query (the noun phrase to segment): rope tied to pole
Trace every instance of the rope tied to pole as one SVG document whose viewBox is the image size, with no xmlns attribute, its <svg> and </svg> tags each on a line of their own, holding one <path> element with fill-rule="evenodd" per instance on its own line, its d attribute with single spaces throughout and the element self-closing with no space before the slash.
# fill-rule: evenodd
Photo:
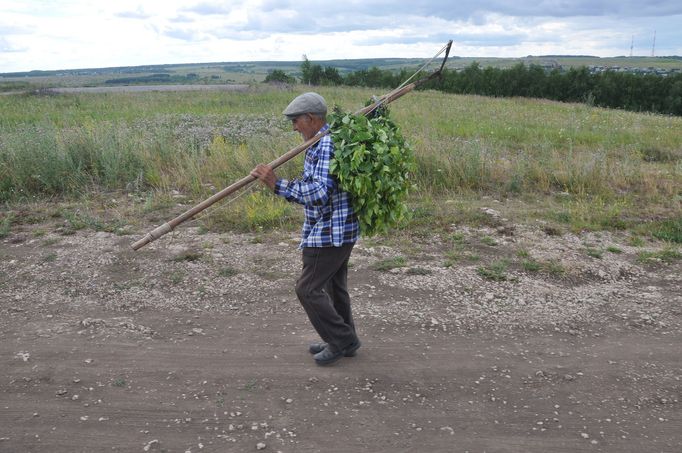
<svg viewBox="0 0 682 453">
<path fill-rule="evenodd" d="M 439 69 L 428 77 L 418 82 L 423 82 L 431 79 L 441 74 L 449 55 L 453 40 L 450 40 L 429 60 L 399 86 L 387 94 L 376 100 L 373 108 L 364 114 L 369 114 L 381 106 L 386 99 L 398 92 L 403 88 L 415 77 L 444 52 L 446 52 L 446 54 Z"/>
</svg>

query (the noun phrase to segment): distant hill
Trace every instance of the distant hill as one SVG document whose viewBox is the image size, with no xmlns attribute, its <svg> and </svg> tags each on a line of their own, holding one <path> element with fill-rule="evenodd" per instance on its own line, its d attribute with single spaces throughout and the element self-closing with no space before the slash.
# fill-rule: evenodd
<svg viewBox="0 0 682 453">
<path fill-rule="evenodd" d="M 189 69 L 221 68 L 226 72 L 242 72 L 265 73 L 272 69 L 284 69 L 299 70 L 301 61 L 251 61 L 247 62 L 220 62 L 131 66 L 115 67 L 70 69 L 56 70 L 33 70 L 29 71 L 0 73 L 0 77 L 6 78 L 25 77 L 74 76 L 156 73 L 183 71 Z M 342 71 L 352 71 L 370 68 L 374 66 L 384 69 L 391 67 L 399 68 L 423 63 L 425 59 L 411 58 L 376 58 L 374 59 L 346 59 L 315 61 L 322 64 L 335 67 Z"/>
<path fill-rule="evenodd" d="M 279 69 L 292 76 L 300 78 L 300 69 L 301 61 L 251 61 L 247 62 L 220 62 L 152 65 L 52 70 L 37 70 L 18 72 L 0 73 L 0 91 L 8 91 L 28 84 L 32 87 L 85 86 L 98 86 L 112 84 L 133 84 L 156 83 L 166 80 L 170 83 L 208 84 L 223 83 L 254 83 L 261 82 L 271 70 Z M 677 69 L 682 69 L 682 56 L 658 57 L 614 57 L 604 58 L 582 55 L 549 55 L 531 56 L 521 58 L 463 57 L 451 56 L 446 67 L 452 69 L 460 69 L 477 62 L 483 67 L 490 66 L 502 68 L 510 67 L 520 62 L 527 64 L 537 64 L 546 67 L 561 67 L 565 68 L 585 66 Z M 427 60 L 422 58 L 370 58 L 360 59 L 310 60 L 314 63 L 335 68 L 342 74 L 377 67 L 384 70 L 399 70 L 403 68 L 417 67 Z"/>
</svg>

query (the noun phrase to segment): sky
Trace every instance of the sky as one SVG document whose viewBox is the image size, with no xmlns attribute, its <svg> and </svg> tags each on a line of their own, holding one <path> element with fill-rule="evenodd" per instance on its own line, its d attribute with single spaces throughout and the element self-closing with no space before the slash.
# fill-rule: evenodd
<svg viewBox="0 0 682 453">
<path fill-rule="evenodd" d="M 651 56 L 655 38 L 655 56 L 682 55 L 682 0 L 459 0 L 455 1 L 415 0 L 410 1 L 350 0 L 328 2 L 320 0 L 167 0 L 159 1 L 105 0 L 0 0 L 0 72 L 190 63 L 275 60 L 300 61 L 304 54 L 313 62 L 335 59 L 402 57 L 431 57 L 450 39 L 454 40 L 451 55 L 466 57 L 521 57 L 529 55 L 592 55 L 604 57 L 630 55 L 631 43 L 633 55 Z"/>
</svg>

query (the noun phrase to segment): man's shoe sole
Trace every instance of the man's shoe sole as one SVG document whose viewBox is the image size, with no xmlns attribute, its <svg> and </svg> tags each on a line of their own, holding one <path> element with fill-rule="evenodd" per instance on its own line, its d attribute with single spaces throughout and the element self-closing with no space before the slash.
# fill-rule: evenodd
<svg viewBox="0 0 682 453">
<path fill-rule="evenodd" d="M 326 359 L 322 360 L 321 360 L 316 357 L 315 356 L 315 361 L 317 365 L 323 366 L 330 365 L 336 362 L 344 357 L 344 354 L 341 352 L 338 353 Z"/>
<path fill-rule="evenodd" d="M 323 342 L 313 343 L 309 345 L 309 352 L 312 354 L 316 354 L 323 351 L 326 348 L 327 344 Z M 347 349 L 344 353 L 344 357 L 355 357 L 357 349 L 360 347 L 359 341 L 357 345 L 353 350 Z"/>
</svg>

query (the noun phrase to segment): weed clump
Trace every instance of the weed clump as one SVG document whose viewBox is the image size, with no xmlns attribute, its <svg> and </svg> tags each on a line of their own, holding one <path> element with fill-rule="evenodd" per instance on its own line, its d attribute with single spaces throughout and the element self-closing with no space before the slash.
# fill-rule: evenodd
<svg viewBox="0 0 682 453">
<path fill-rule="evenodd" d="M 406 267 L 407 263 L 405 258 L 401 256 L 396 256 L 398 257 L 389 258 L 376 262 L 372 267 L 374 270 L 386 272 L 396 268 Z"/>
<path fill-rule="evenodd" d="M 671 150 L 667 150 L 656 147 L 647 147 L 642 150 L 642 159 L 647 162 L 670 163 L 682 159 L 682 151 L 676 152 Z"/>
<path fill-rule="evenodd" d="M 500 260 L 493 263 L 487 266 L 482 266 L 477 268 L 477 273 L 482 277 L 489 280 L 496 281 L 506 281 L 508 278 L 506 273 L 508 268 L 508 262 L 504 260 Z"/>
<path fill-rule="evenodd" d="M 174 257 L 172 261 L 179 262 L 192 262 L 200 260 L 202 257 L 202 253 L 194 250 L 185 250 Z"/>
<path fill-rule="evenodd" d="M 660 222 L 653 228 L 652 235 L 656 238 L 662 240 L 680 244 L 682 243 L 682 217 L 681 217 Z"/>
</svg>

